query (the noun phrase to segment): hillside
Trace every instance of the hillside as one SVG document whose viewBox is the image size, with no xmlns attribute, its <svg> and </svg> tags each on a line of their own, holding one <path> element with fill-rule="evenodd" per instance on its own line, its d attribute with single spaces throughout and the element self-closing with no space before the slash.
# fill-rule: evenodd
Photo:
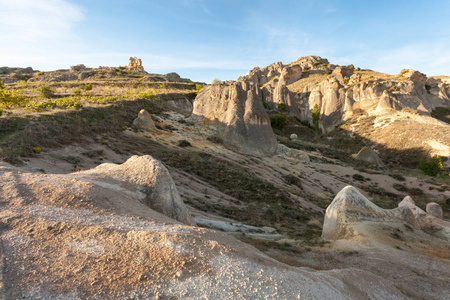
<svg viewBox="0 0 450 300">
<path fill-rule="evenodd" d="M 159 75 L 128 67 L 90 69 L 79 65 L 67 70 L 39 72 L 28 69 L 0 68 L 0 78 L 4 83 L 0 122 L 0 139 L 2 163 L 0 229 L 0 253 L 3 257 L 0 294 L 6 299 L 48 297 L 63 293 L 68 298 L 166 297 L 217 298 L 249 297 L 290 298 L 300 294 L 321 298 L 379 299 L 384 298 L 440 299 L 450 292 L 446 283 L 450 258 L 447 224 L 450 219 L 450 165 L 450 115 L 449 86 L 442 78 L 428 78 L 419 72 L 409 71 L 396 75 L 333 65 L 323 58 L 309 55 L 287 65 L 276 63 L 264 68 L 256 68 L 236 81 L 208 85 L 181 78 L 174 73 Z M 394 209 L 408 195 L 431 221 L 431 229 L 402 215 L 387 219 L 359 216 L 350 220 L 361 233 L 355 236 L 336 240 L 322 239 L 326 211 L 335 197 L 350 184 L 382 211 Z M 174 198 L 180 197 L 196 226 L 188 226 L 170 218 L 157 202 L 144 200 L 156 194 L 141 186 L 161 186 L 137 171 L 149 169 L 141 162 L 126 168 L 134 155 L 155 158 L 167 168 L 176 190 Z M 426 176 L 416 167 L 420 159 L 436 153 L 444 159 L 443 173 L 435 177 Z M 384 163 L 378 165 L 354 159 L 364 145 L 373 148 Z M 435 220 L 427 206 L 432 201 L 442 208 L 442 219 Z M 286 116 L 286 125 L 271 129 L 271 116 Z M 316 128 L 311 113 L 318 103 L 319 122 Z M 69 264 L 63 257 L 73 257 Z M 200 287 L 208 286 L 203 295 Z"/>
</svg>

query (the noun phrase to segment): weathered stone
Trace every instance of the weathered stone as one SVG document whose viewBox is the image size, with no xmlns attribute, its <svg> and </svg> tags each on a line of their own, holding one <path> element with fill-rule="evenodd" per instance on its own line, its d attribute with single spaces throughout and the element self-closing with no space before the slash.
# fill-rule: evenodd
<svg viewBox="0 0 450 300">
<path fill-rule="evenodd" d="M 85 71 L 87 69 L 85 65 L 83 64 L 77 64 L 79 65 L 72 66 L 70 67 L 70 71 L 73 72 Z"/>
<path fill-rule="evenodd" d="M 364 147 L 353 157 L 357 160 L 358 160 L 374 165 L 378 166 L 382 166 L 383 164 L 382 160 L 381 159 L 378 155 L 372 148 L 368 147 Z"/>
<path fill-rule="evenodd" d="M 167 81 L 174 82 L 180 82 L 181 80 L 181 79 L 180 75 L 174 72 L 173 72 L 166 74 L 165 77 Z"/>
<path fill-rule="evenodd" d="M 239 82 L 214 84 L 201 89 L 195 100 L 192 117 L 196 121 L 204 120 L 215 124 L 218 132 L 216 133 L 227 143 L 235 147 L 239 150 L 247 154 L 272 155 L 276 152 L 277 146 L 277 142 L 271 126 L 270 120 L 263 106 L 261 91 L 258 86 L 248 82 L 243 81 Z"/>
<path fill-rule="evenodd" d="M 427 76 L 424 74 L 418 71 L 410 69 L 411 70 L 402 70 L 400 74 L 402 74 L 402 78 L 403 77 L 417 81 L 427 81 Z"/>
<path fill-rule="evenodd" d="M 137 189 L 136 194 L 141 196 L 140 200 L 151 208 L 169 217 L 189 225 L 193 224 L 191 217 L 183 201 L 181 200 L 176 187 L 170 174 L 166 167 L 159 161 L 148 155 L 143 156 L 133 156 L 124 163 L 120 165 L 109 163 L 103 164 L 95 168 L 90 170 L 73 173 L 69 176 L 82 180 L 89 180 L 102 186 L 102 182 L 106 187 L 116 185 L 119 190 L 126 190 L 125 187 L 131 184 Z"/>
<path fill-rule="evenodd" d="M 150 114 L 144 109 L 142 109 L 139 113 L 137 118 L 133 121 L 133 125 L 137 126 L 139 129 L 145 132 L 153 133 L 157 132 L 157 129 L 154 123 Z"/>
<path fill-rule="evenodd" d="M 137 71 L 144 71 L 144 69 L 142 65 L 142 60 L 136 57 L 130 57 L 129 60 L 128 68 L 133 69 Z"/>
<path fill-rule="evenodd" d="M 290 135 L 290 139 L 293 140 L 298 140 L 298 138 L 297 134 L 294 133 Z"/>
<path fill-rule="evenodd" d="M 440 205 L 434 202 L 429 202 L 431 203 L 427 203 L 426 208 L 426 212 L 431 215 L 437 218 L 442 219 L 443 219 L 443 211 Z"/>
<path fill-rule="evenodd" d="M 309 155 L 305 152 L 300 150 L 290 148 L 282 144 L 278 144 L 277 151 L 277 156 L 278 156 L 291 159 L 297 162 L 307 163 L 311 162 L 310 161 Z"/>
</svg>

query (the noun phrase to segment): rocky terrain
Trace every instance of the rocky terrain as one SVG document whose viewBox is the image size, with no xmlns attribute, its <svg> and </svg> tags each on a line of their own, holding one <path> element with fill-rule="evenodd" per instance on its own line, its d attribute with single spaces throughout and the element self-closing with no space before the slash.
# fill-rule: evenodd
<svg viewBox="0 0 450 300">
<path fill-rule="evenodd" d="M 450 89 L 445 76 L 429 78 L 417 71 L 405 70 L 398 75 L 390 75 L 348 66 L 337 66 L 318 56 L 307 56 L 287 65 L 276 63 L 264 68 L 255 68 L 238 80 L 207 85 L 180 78 L 176 73 L 161 75 L 144 72 L 140 59 L 130 58 L 129 66 L 90 68 L 80 65 L 52 72 L 39 72 L 29 68 L 0 68 L 1 90 L 0 151 L 0 297 L 6 299 L 129 299 L 447 299 L 449 294 L 450 232 L 450 183 L 448 159 L 450 155 Z M 444 167 L 438 176 L 425 176 L 417 167 L 420 159 L 439 154 Z"/>
</svg>

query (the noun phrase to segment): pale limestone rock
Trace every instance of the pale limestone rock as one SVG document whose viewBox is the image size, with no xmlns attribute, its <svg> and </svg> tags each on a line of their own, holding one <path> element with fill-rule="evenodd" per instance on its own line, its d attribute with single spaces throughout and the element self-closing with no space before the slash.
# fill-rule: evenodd
<svg viewBox="0 0 450 300">
<path fill-rule="evenodd" d="M 309 155 L 303 151 L 295 149 L 290 148 L 282 144 L 278 144 L 277 151 L 277 156 L 288 158 L 298 162 L 307 163 L 311 162 L 310 161 Z"/>
<path fill-rule="evenodd" d="M 357 160 L 358 160 L 374 165 L 381 166 L 384 164 L 383 163 L 381 159 L 378 155 L 372 148 L 368 147 L 364 147 L 353 157 Z"/>
<path fill-rule="evenodd" d="M 431 215 L 437 218 L 442 219 L 443 219 L 443 211 L 439 204 L 438 204 L 434 202 L 431 202 L 426 205 L 426 212 Z"/>
<path fill-rule="evenodd" d="M 155 210 L 169 217 L 189 225 L 194 224 L 186 207 L 179 195 L 177 189 L 169 172 L 165 166 L 159 161 L 148 155 L 143 156 L 132 156 L 124 163 L 119 165 L 110 163 L 103 164 L 93 169 L 71 174 L 72 177 L 82 180 L 87 180 L 102 185 L 102 182 L 106 187 L 115 185 L 120 186 L 134 185 L 137 189 L 136 194 L 142 195 L 140 201 Z"/>
<path fill-rule="evenodd" d="M 216 125 L 218 135 L 227 143 L 235 147 L 246 154 L 269 155 L 275 154 L 277 147 L 277 142 L 271 126 L 270 120 L 263 106 L 262 99 L 262 93 L 258 86 L 248 81 L 237 81 L 239 82 L 215 84 L 205 87 L 199 93 L 194 101 L 194 106 L 192 115 L 192 119 L 197 122 L 202 121 Z"/>
<path fill-rule="evenodd" d="M 142 60 L 136 57 L 130 57 L 129 60 L 128 68 L 131 69 L 133 69 L 137 71 L 144 71 L 144 69 L 142 65 Z"/>
<path fill-rule="evenodd" d="M 139 129 L 145 132 L 153 133 L 157 132 L 157 129 L 152 118 L 150 113 L 149 113 L 144 109 L 142 109 L 139 113 L 137 117 L 133 122 L 133 125 L 137 126 Z"/>
<path fill-rule="evenodd" d="M 297 134 L 294 133 L 290 135 L 290 139 L 293 140 L 298 140 L 298 138 Z"/>
</svg>

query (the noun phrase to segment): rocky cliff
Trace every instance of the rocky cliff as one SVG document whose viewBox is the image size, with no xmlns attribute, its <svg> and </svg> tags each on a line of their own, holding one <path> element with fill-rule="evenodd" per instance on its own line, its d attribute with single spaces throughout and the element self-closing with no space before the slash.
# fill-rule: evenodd
<svg viewBox="0 0 450 300">
<path fill-rule="evenodd" d="M 226 142 L 247 154 L 273 155 L 276 151 L 277 147 L 277 142 L 271 127 L 269 118 L 263 106 L 261 90 L 258 85 L 248 81 L 237 81 L 239 82 L 213 84 L 201 90 L 195 100 L 192 114 L 194 119 L 214 124 L 217 128 L 217 134 Z"/>
<path fill-rule="evenodd" d="M 412 70 L 403 70 L 397 75 L 389 75 L 366 70 L 355 69 L 353 65 L 345 66 L 339 66 L 331 64 L 327 60 L 317 56 L 306 56 L 286 65 L 280 62 L 261 68 L 256 67 L 250 71 L 248 75 L 239 78 L 238 82 L 251 82 L 259 89 L 266 106 L 271 109 L 277 109 L 278 104 L 285 103 L 290 114 L 299 118 L 303 121 L 312 123 L 311 112 L 316 104 L 320 111 L 320 126 L 323 132 L 329 132 L 349 117 L 356 111 L 365 111 L 370 114 L 389 114 L 394 111 L 405 109 L 410 109 L 427 116 L 437 107 L 450 107 L 450 85 L 440 79 L 430 78 L 420 72 Z"/>
</svg>

